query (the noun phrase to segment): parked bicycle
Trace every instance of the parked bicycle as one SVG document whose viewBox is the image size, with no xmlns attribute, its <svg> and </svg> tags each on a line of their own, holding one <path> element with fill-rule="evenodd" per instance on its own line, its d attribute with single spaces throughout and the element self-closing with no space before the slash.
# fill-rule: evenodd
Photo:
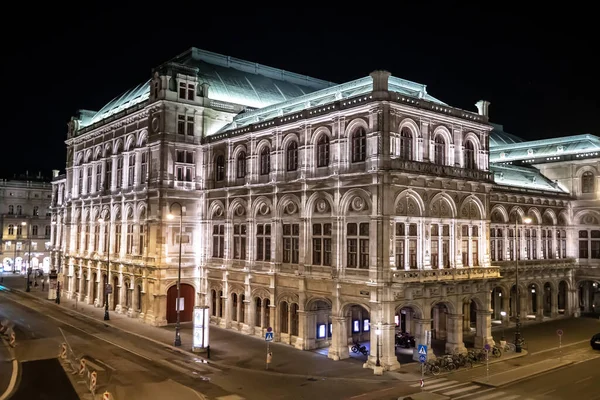
<svg viewBox="0 0 600 400">
<path fill-rule="evenodd" d="M 362 345 L 358 342 L 354 342 L 352 346 L 351 347 L 351 351 L 356 354 L 361 353 L 366 356 L 367 354 L 368 356 L 368 351 L 366 347 L 367 346 Z"/>
</svg>

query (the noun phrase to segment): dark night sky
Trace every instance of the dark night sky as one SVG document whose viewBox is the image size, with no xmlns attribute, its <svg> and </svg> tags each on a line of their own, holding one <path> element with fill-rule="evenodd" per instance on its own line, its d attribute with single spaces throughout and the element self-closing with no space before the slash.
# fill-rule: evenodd
<svg viewBox="0 0 600 400">
<path fill-rule="evenodd" d="M 599 102 L 600 82 L 597 76 L 598 35 L 592 9 L 580 8 L 575 11 L 515 8 L 467 8 L 429 1 L 417 10 L 395 1 L 394 9 L 372 2 L 373 12 L 365 11 L 371 3 L 364 3 L 353 12 L 306 3 L 296 3 L 288 9 L 255 10 L 231 4 L 223 10 L 210 10 L 205 2 L 194 2 L 203 6 L 187 11 L 182 1 L 153 7 L 147 2 L 140 8 L 94 9 L 85 2 L 61 12 L 47 6 L 19 6 L 23 21 L 15 28 L 3 23 L 3 87 L 8 88 L 9 113 L 4 116 L 0 176 L 10 178 L 17 173 L 41 171 L 48 176 L 51 169 L 64 170 L 67 120 L 81 108 L 97 110 L 114 97 L 148 78 L 152 68 L 192 46 L 339 83 L 365 76 L 375 69 L 386 69 L 396 76 L 426 84 L 430 94 L 453 106 L 475 111 L 474 103 L 481 98 L 490 101 L 491 121 L 503 124 L 508 132 L 530 139 L 585 133 L 600 134 Z"/>
</svg>

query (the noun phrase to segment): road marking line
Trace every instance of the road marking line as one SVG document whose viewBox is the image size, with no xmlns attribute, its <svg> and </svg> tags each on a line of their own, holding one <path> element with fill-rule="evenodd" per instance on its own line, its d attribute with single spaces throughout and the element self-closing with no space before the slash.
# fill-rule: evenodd
<svg viewBox="0 0 600 400">
<path fill-rule="evenodd" d="M 530 353 L 530 355 L 534 355 L 546 353 L 546 352 L 559 350 L 559 347 L 554 347 L 552 348 L 551 348 L 543 350 L 536 352 Z M 576 345 L 584 343 L 589 343 L 589 339 L 588 339 L 564 345 L 561 346 L 561 349 L 567 347 Z"/>
<path fill-rule="evenodd" d="M 578 384 L 592 378 L 590 375 L 589 377 L 587 377 L 583 379 L 576 381 L 575 384 Z"/>
<path fill-rule="evenodd" d="M 541 396 L 544 396 L 548 394 L 556 391 L 556 389 L 552 389 L 552 390 L 547 391 L 543 393 L 541 393 Z"/>
<path fill-rule="evenodd" d="M 124 350 L 139 357 L 143 358 L 149 361 L 153 361 L 152 359 L 122 346 L 103 338 L 96 335 L 88 332 L 80 328 L 69 323 L 47 314 L 42 313 L 42 315 L 50 318 L 63 324 L 71 327 L 81 332 L 115 346 Z M 27 308 L 32 309 L 27 306 L 12 299 L 8 299 Z"/>
<path fill-rule="evenodd" d="M 460 393 L 474 389 L 480 388 L 480 386 L 478 385 L 472 385 L 470 386 L 469 386 L 458 389 L 448 392 L 443 392 L 441 393 L 448 396 Z"/>
<path fill-rule="evenodd" d="M 17 382 L 18 370 L 19 365 L 17 360 L 13 358 L 12 363 L 12 369 L 11 380 L 10 378 L 9 384 L 5 392 L 0 396 L 0 400 L 5 400 L 9 398 L 9 396 L 12 392 Z"/>
<path fill-rule="evenodd" d="M 425 382 L 427 385 L 432 384 L 438 383 L 440 382 L 447 381 L 447 378 L 437 378 L 439 379 L 427 380 Z M 411 385 L 409 386 L 411 387 L 420 387 L 420 383 L 416 383 Z"/>
<path fill-rule="evenodd" d="M 451 389 L 454 388 L 471 384 L 471 382 L 463 382 L 465 383 L 460 383 L 449 386 L 444 387 L 442 388 L 431 390 L 427 390 L 427 388 L 425 388 L 427 391 L 434 392 L 438 391 Z"/>
<path fill-rule="evenodd" d="M 471 393 L 457 397 L 453 398 L 453 400 L 457 400 L 474 395 Z M 477 392 L 477 394 L 481 394 L 497 389 L 495 388 L 491 388 L 483 390 Z M 477 398 L 477 400 L 483 400 L 487 399 L 492 398 L 498 395 L 499 394 L 491 394 L 492 397 L 486 396 L 481 398 Z M 500 395 L 505 393 L 503 392 L 499 392 Z"/>
</svg>

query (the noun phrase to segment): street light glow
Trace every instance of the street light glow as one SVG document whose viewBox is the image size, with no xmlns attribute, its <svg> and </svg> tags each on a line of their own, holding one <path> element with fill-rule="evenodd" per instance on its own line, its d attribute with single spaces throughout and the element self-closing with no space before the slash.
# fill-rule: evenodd
<svg viewBox="0 0 600 400">
<path fill-rule="evenodd" d="M 532 219 L 529 217 L 524 217 L 522 220 L 522 221 L 524 224 L 528 224 L 532 222 Z"/>
<path fill-rule="evenodd" d="M 172 220 L 174 219 L 174 215 L 170 213 L 167 215 L 167 219 Z"/>
</svg>

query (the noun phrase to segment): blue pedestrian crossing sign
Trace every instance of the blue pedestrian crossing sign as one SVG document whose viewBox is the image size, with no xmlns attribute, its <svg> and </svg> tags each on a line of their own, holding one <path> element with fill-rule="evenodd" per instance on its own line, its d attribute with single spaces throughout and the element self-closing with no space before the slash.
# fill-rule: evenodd
<svg viewBox="0 0 600 400">
<path fill-rule="evenodd" d="M 426 361 L 427 356 L 422 354 L 420 355 L 419 356 L 419 360 L 421 363 L 425 363 Z"/>
<path fill-rule="evenodd" d="M 265 337 L 265 341 L 270 342 L 268 341 L 273 341 L 273 332 L 266 332 Z"/>
<path fill-rule="evenodd" d="M 427 345 L 418 344 L 418 354 L 421 355 L 427 356 Z"/>
</svg>

